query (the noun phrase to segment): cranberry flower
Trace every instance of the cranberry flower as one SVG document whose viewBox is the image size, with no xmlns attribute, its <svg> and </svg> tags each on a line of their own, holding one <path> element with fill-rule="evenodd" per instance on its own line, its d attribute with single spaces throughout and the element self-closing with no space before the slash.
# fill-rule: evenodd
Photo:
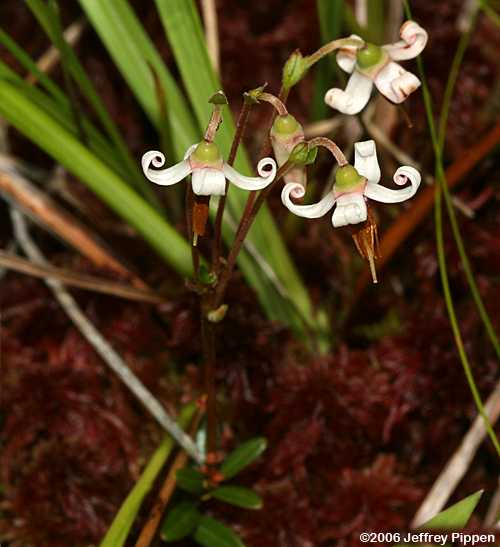
<svg viewBox="0 0 500 547">
<path fill-rule="evenodd" d="M 182 162 L 166 169 L 154 169 L 150 167 L 161 168 L 165 163 L 165 157 L 160 151 L 149 151 L 142 156 L 142 166 L 145 176 L 152 182 L 159 185 L 168 186 L 176 184 L 192 173 L 192 188 L 195 195 L 202 196 L 220 196 L 225 194 L 226 188 L 226 179 L 241 189 L 254 191 L 262 189 L 272 183 L 276 175 L 277 169 L 275 161 L 271 158 L 267 157 L 260 160 L 257 167 L 260 177 L 251 177 L 242 175 L 224 161 L 216 143 L 204 141 L 191 146 L 187 151 Z"/>
<path fill-rule="evenodd" d="M 385 203 L 395 203 L 405 201 L 413 197 L 419 186 L 421 179 L 420 173 L 412 167 L 408 166 L 399 167 L 392 178 L 397 185 L 406 185 L 409 181 L 410 185 L 398 190 L 389 189 L 378 184 L 381 176 L 374 140 L 355 143 L 355 159 L 354 166 L 347 164 L 341 166 L 337 169 L 335 182 L 332 189 L 320 202 L 310 205 L 298 205 L 292 202 L 292 197 L 304 197 L 305 191 L 301 184 L 292 182 L 285 185 L 281 195 L 283 204 L 295 215 L 307 218 L 318 218 L 323 216 L 335 206 L 332 218 L 333 227 L 339 227 L 363 222 L 367 220 L 368 213 L 366 200 L 370 199 Z"/>
<path fill-rule="evenodd" d="M 345 90 L 333 88 L 328 91 L 325 96 L 325 103 L 345 114 L 353 115 L 359 113 L 367 104 L 374 84 L 381 93 L 389 100 L 397 104 L 401 103 L 414 91 L 421 85 L 420 80 L 413 74 L 407 71 L 394 61 L 398 61 L 411 59 L 419 55 L 425 47 L 428 37 L 427 32 L 414 21 L 405 21 L 400 30 L 401 40 L 395 43 L 382 46 L 366 43 L 360 48 L 353 46 L 345 46 L 338 51 L 336 59 L 340 67 L 351 75 Z M 361 39 L 354 34 L 350 37 Z"/>
</svg>

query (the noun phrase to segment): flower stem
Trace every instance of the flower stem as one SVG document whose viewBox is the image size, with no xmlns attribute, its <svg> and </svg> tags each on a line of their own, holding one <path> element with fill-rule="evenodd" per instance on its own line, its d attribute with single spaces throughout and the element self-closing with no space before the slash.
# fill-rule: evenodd
<svg viewBox="0 0 500 547">
<path fill-rule="evenodd" d="M 193 228 L 192 224 L 193 220 L 194 195 L 192 189 L 191 184 L 187 184 L 185 199 L 186 220 L 187 230 L 188 235 L 191 245 L 191 250 L 193 269 L 193 276 L 196 281 L 199 276 L 199 271 L 200 261 L 199 250 L 194 239 Z"/>
<path fill-rule="evenodd" d="M 223 218 L 229 186 L 226 180 L 225 194 L 220 197 L 217 210 L 214 226 L 214 237 L 212 249 L 212 270 L 216 273 L 218 272 L 222 245 L 222 224 Z M 239 146 L 243 138 L 253 103 L 245 99 L 237 120 L 236 129 L 227 163 L 232 166 L 234 164 Z"/>
<path fill-rule="evenodd" d="M 215 324 L 209 321 L 207 315 L 213 307 L 211 304 L 211 294 L 207 294 L 202 297 L 200 305 L 201 309 L 201 317 L 202 343 L 204 359 L 204 376 L 206 396 L 206 413 L 207 421 L 206 444 L 206 457 L 210 454 L 216 453 L 217 445 L 217 420 L 216 397 L 216 376 Z"/>
<path fill-rule="evenodd" d="M 249 206 L 250 202 L 250 195 L 247 201 L 244 213 L 240 221 L 233 244 L 230 251 L 225 269 L 222 273 L 218 284 L 215 290 L 215 295 L 212 309 L 217 309 L 222 303 L 226 289 L 232 274 L 238 256 L 244 241 L 256 216 L 272 188 L 286 173 L 294 165 L 287 162 L 279 168 L 274 182 L 259 192 L 257 199 L 252 201 L 253 207 Z M 251 193 L 255 195 L 256 191 Z"/>
<path fill-rule="evenodd" d="M 272 105 L 275 110 L 280 116 L 284 116 L 288 115 L 288 111 L 283 101 L 278 97 L 272 94 L 265 92 L 261 92 L 258 97 L 258 100 L 267 102 Z"/>
<path fill-rule="evenodd" d="M 325 148 L 331 152 L 337 162 L 341 167 L 347 165 L 348 161 L 342 151 L 338 146 L 338 145 L 331 140 L 325 137 L 316 137 L 309 141 L 308 142 L 309 146 L 317 147 L 321 147 Z"/>
<path fill-rule="evenodd" d="M 347 46 L 352 46 L 360 48 L 364 46 L 365 42 L 361 39 L 349 38 L 345 38 L 341 39 L 338 39 L 328 43 L 321 47 L 317 51 L 305 58 L 308 70 L 311 67 L 325 56 L 331 53 L 336 50 L 340 49 Z"/>
<path fill-rule="evenodd" d="M 214 139 L 219 126 L 222 120 L 221 105 L 216 104 L 214 106 L 210 120 L 207 126 L 204 138 L 205 141 L 211 143 Z"/>
</svg>

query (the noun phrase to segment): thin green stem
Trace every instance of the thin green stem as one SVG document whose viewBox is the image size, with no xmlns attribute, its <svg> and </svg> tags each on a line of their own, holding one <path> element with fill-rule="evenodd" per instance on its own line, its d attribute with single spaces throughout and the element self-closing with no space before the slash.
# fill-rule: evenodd
<svg viewBox="0 0 500 547">
<path fill-rule="evenodd" d="M 361 39 L 349 38 L 343 38 L 332 41 L 326 44 L 310 55 L 305 58 L 307 69 L 309 69 L 316 63 L 324 57 L 337 50 L 343 47 L 352 46 L 360 48 L 364 46 L 365 42 Z"/>
<path fill-rule="evenodd" d="M 483 405 L 464 346 L 452 296 L 449 282 L 443 238 L 442 208 L 441 193 L 449 198 L 449 190 L 443 166 L 441 140 L 444 144 L 444 137 L 440 138 L 436 130 L 432 105 L 432 101 L 426 79 L 422 60 L 420 56 L 416 59 L 422 84 L 423 96 L 427 119 L 436 161 L 436 179 L 439 185 L 436 189 L 435 204 L 436 239 L 438 260 L 445 301 L 455 342 L 468 384 L 477 408 L 485 423 L 486 428 L 498 454 L 500 455 L 500 445 Z M 449 85 L 452 89 L 448 93 L 448 102 L 451 98 L 453 86 L 457 76 L 460 64 L 453 62 L 450 78 L 455 78 Z M 405 10 L 409 19 L 412 19 L 408 1 L 404 0 Z M 447 207 L 453 227 L 454 211 L 452 205 Z M 460 243 L 465 256 L 465 252 L 458 228 L 456 223 L 456 232 L 453 230 L 454 235 L 458 234 Z M 441 119 L 440 128 L 446 129 L 446 119 Z M 445 106 L 444 115 L 449 111 L 449 106 Z M 471 286 L 475 284 L 471 270 L 470 275 L 473 282 Z M 476 293 L 480 300 L 479 292 Z"/>
</svg>

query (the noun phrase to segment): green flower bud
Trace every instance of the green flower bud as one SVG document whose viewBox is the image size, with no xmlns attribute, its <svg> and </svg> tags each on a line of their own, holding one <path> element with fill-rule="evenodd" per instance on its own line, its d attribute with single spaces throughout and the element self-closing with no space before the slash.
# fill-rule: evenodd
<svg viewBox="0 0 500 547">
<path fill-rule="evenodd" d="M 229 103 L 228 102 L 227 98 L 222 90 L 219 90 L 211 96 L 208 102 L 215 105 L 226 105 Z"/>
<path fill-rule="evenodd" d="M 284 66 L 283 71 L 282 84 L 285 89 L 290 89 L 303 78 L 308 69 L 307 64 L 301 52 L 297 49 L 289 57 Z"/>
<path fill-rule="evenodd" d="M 296 119 L 291 115 L 289 114 L 285 116 L 277 116 L 273 124 L 273 132 L 276 134 L 285 135 L 289 135 L 295 133 L 299 127 L 299 124 Z"/>
<path fill-rule="evenodd" d="M 349 164 L 338 168 L 335 179 L 335 187 L 339 190 L 347 190 L 354 187 L 358 184 L 362 182 L 363 178 L 353 166 Z"/>
<path fill-rule="evenodd" d="M 203 141 L 198 144 L 192 155 L 194 159 L 200 162 L 207 163 L 215 163 L 221 159 L 221 155 L 217 145 L 215 143 Z"/>
<path fill-rule="evenodd" d="M 357 58 L 356 58 L 358 66 L 362 69 L 366 69 L 376 65 L 382 60 L 383 56 L 383 51 L 381 47 L 375 45 L 370 43 L 366 43 L 364 47 L 360 48 L 357 53 Z"/>
<path fill-rule="evenodd" d="M 300 142 L 295 146 L 290 154 L 288 161 L 294 164 L 301 165 L 306 165 L 309 157 L 310 151 L 308 144 L 305 142 Z"/>
</svg>

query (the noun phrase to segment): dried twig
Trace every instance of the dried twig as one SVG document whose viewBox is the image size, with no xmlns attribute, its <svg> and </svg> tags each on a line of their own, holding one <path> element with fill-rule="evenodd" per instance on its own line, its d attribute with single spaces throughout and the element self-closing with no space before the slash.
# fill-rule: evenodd
<svg viewBox="0 0 500 547">
<path fill-rule="evenodd" d="M 4 252 L 0 250 L 0 277 L 4 268 L 9 269 L 37 277 L 47 279 L 56 279 L 68 285 L 88 290 L 120 297 L 131 300 L 159 304 L 167 301 L 163 297 L 151 291 L 137 288 L 114 282 L 94 276 L 87 275 L 64 269 L 51 266 L 42 266 L 12 254 L 11 252 Z"/>
<path fill-rule="evenodd" d="M 484 522 L 484 526 L 487 528 L 494 527 L 500 530 L 500 477 L 499 479 L 497 488 L 489 506 Z"/>
<path fill-rule="evenodd" d="M 208 53 L 211 60 L 214 70 L 218 75 L 220 72 L 220 53 L 219 38 L 217 13 L 215 0 L 201 0 L 201 5 L 205 31 Z"/>
<path fill-rule="evenodd" d="M 99 355 L 123 382 L 164 429 L 198 462 L 203 462 L 203 457 L 191 439 L 166 412 L 162 406 L 136 376 L 131 371 L 120 356 L 84 314 L 74 299 L 68 292 L 60 281 L 53 279 L 47 279 L 46 284 L 50 287 L 61 306 L 80 332 Z M 15 236 L 22 249 L 33 262 L 46 266 L 47 262 L 42 253 L 30 237 L 23 214 L 12 208 L 11 213 Z"/>
<path fill-rule="evenodd" d="M 180 449 L 168 472 L 167 476 L 156 501 L 151 510 L 148 518 L 134 547 L 149 547 L 155 535 L 166 507 L 171 497 L 175 490 L 176 482 L 176 472 L 187 464 L 187 453 Z M 189 431 L 190 437 L 196 434 L 201 416 L 200 410 L 193 419 Z"/>
<path fill-rule="evenodd" d="M 0 156 L 0 192 L 5 197 L 16 202 L 23 209 L 73 247 L 79 251 L 96 265 L 114 272 L 125 278 L 129 278 L 134 287 L 145 288 L 145 283 L 136 275 L 131 272 L 111 254 L 99 240 L 98 236 L 94 235 L 91 231 L 25 178 L 18 173 L 15 162 L 7 156 Z"/>
<path fill-rule="evenodd" d="M 412 522 L 412 527 L 417 528 L 441 511 L 458 484 L 468 469 L 475 454 L 486 435 L 486 430 L 484 418 L 478 415 L 464 437 L 459 447 L 448 461 L 443 470 L 436 480 L 417 512 Z M 495 423 L 500 414 L 500 380 L 485 404 L 485 412 L 492 425 Z"/>
<path fill-rule="evenodd" d="M 40 71 L 48 74 L 53 70 L 60 60 L 60 53 L 57 47 L 52 45 L 39 59 L 37 63 L 37 66 Z M 79 19 L 68 26 L 64 33 L 64 37 L 68 44 L 72 47 L 76 45 L 81 37 L 86 26 L 86 21 L 83 19 Z M 36 84 L 38 79 L 36 75 L 30 73 L 26 78 L 27 83 Z"/>
</svg>

